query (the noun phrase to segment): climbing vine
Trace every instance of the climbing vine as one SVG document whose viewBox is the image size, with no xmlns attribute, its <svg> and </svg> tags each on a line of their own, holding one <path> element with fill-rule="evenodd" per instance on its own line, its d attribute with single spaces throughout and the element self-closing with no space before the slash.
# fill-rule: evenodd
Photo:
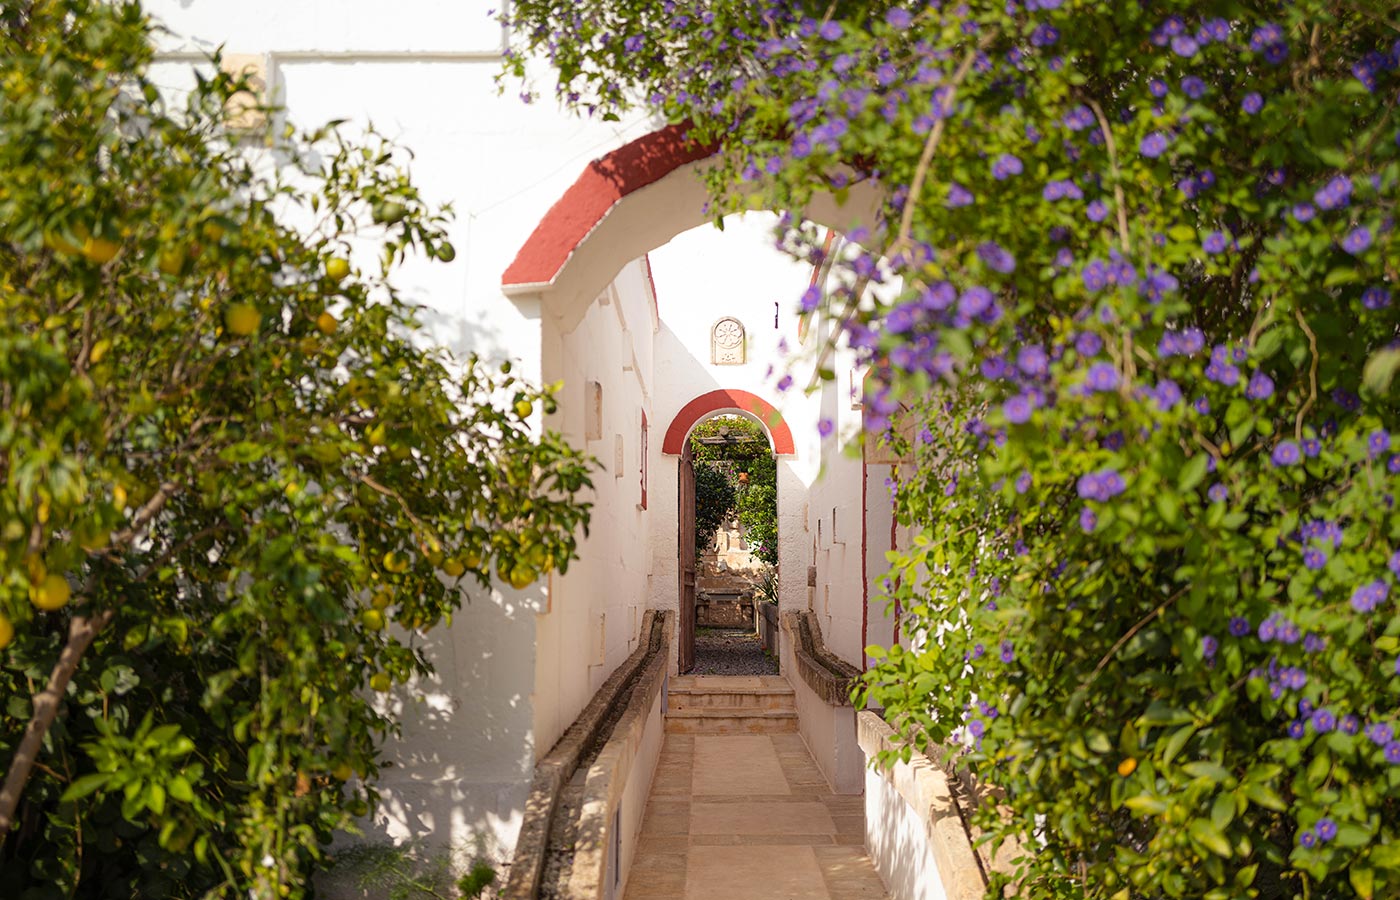
<svg viewBox="0 0 1400 900">
<path fill-rule="evenodd" d="M 831 290 L 816 285 L 796 301 L 873 368 L 863 408 L 871 438 L 906 433 L 896 500 L 899 521 L 916 529 L 885 587 L 904 612 L 902 646 L 880 649 L 858 699 L 879 705 L 911 745 L 945 744 L 1003 800 L 979 815 L 994 842 L 1017 836 L 1030 851 L 1018 863 L 1023 895 L 1066 897 L 1378 897 L 1400 892 L 1400 533 L 1397 407 L 1396 202 L 1400 187 L 1400 37 L 1393 4 L 1350 0 L 1102 2 L 1095 0 L 971 0 L 943 3 L 621 0 L 584 4 L 521 0 L 512 6 L 518 75 L 531 53 L 549 57 L 561 99 L 604 119 L 641 104 L 717 150 L 707 170 L 714 214 L 757 203 L 788 212 L 780 242 L 798 258 L 823 263 L 818 230 L 801 219 L 813 196 L 873 192 L 880 213 L 847 229 L 860 251 L 833 261 Z"/>
</svg>

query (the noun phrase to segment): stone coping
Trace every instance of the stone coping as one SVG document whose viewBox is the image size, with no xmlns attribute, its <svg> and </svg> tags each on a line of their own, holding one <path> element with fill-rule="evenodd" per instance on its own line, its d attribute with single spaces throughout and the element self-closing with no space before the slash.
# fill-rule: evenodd
<svg viewBox="0 0 1400 900">
<path fill-rule="evenodd" d="M 858 670 L 826 649 L 822 637 L 819 623 L 814 613 L 807 611 L 787 611 L 782 614 L 782 627 L 791 636 L 793 654 L 800 677 L 823 701 L 832 706 L 852 706 L 850 693 L 853 682 L 861 674 Z"/>
<path fill-rule="evenodd" d="M 882 769 L 875 760 L 881 751 L 897 751 L 904 746 L 888 723 L 876 713 L 864 709 L 857 714 L 858 741 L 873 770 L 889 783 L 923 823 L 926 837 L 947 900 L 980 900 L 985 894 L 988 883 L 983 861 L 973 845 L 974 837 L 967 824 L 963 810 L 960 806 L 956 787 L 942 767 L 931 758 L 914 749 L 909 763 L 898 762 Z"/>
<path fill-rule="evenodd" d="M 550 829 L 562 788 L 574 775 L 582 758 L 601 741 L 607 741 L 611 734 L 605 732 L 610 713 L 620 697 L 642 670 L 659 659 L 664 671 L 671 613 L 648 610 L 644 615 L 641 632 L 646 639 L 608 678 L 546 756 L 537 763 L 507 881 L 499 896 L 504 900 L 537 900 L 544 868 Z"/>
<path fill-rule="evenodd" d="M 614 727 L 604 747 L 588 770 L 577 832 L 574 861 L 566 893 L 570 900 L 602 900 L 606 897 L 608 882 L 608 849 L 613 843 L 613 828 L 617 820 L 614 814 L 621 803 L 634 764 L 637 760 L 651 712 L 657 701 L 666 679 L 668 662 L 667 641 L 663 636 L 661 648 L 648 659 L 638 677 L 624 713 Z M 618 858 L 615 865 L 622 866 L 624 861 Z"/>
</svg>

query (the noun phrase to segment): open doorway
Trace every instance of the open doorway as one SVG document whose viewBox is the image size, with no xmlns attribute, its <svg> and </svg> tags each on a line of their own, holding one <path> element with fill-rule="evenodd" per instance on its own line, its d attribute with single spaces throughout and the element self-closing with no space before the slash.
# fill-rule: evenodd
<svg viewBox="0 0 1400 900">
<path fill-rule="evenodd" d="M 679 512 L 680 596 L 682 628 L 680 671 L 694 674 L 748 676 L 777 674 L 778 539 L 777 466 L 771 443 L 764 429 L 748 417 L 730 414 L 709 419 L 694 427 L 682 451 Z"/>
</svg>

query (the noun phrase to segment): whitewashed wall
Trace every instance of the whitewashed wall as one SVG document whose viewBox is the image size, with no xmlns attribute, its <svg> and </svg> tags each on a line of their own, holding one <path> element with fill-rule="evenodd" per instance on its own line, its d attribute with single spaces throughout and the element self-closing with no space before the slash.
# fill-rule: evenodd
<svg viewBox="0 0 1400 900">
<path fill-rule="evenodd" d="M 549 101 L 525 106 L 513 84 L 500 96 L 494 80 L 501 67 L 502 29 L 488 14 L 497 0 L 146 0 L 146 8 L 164 28 L 153 78 L 173 93 L 188 85 L 198 55 L 221 44 L 226 54 L 252 54 L 262 58 L 273 95 L 299 127 L 313 127 L 343 117 L 351 133 L 368 122 L 414 152 L 410 173 L 431 203 L 453 203 L 457 217 L 449 232 L 458 252 L 452 264 L 412 260 L 395 280 L 407 297 L 427 306 L 425 337 L 461 355 L 475 351 L 490 359 L 514 358 L 525 377 L 540 377 L 539 322 L 520 312 L 500 291 L 501 275 L 539 220 L 590 160 L 654 128 L 645 120 L 605 125 L 571 118 Z M 548 608 L 547 586 L 542 583 L 524 591 L 475 592 L 450 631 L 436 637 L 431 650 L 439 677 L 403 695 L 405 737 L 388 749 L 395 764 L 381 781 L 387 802 L 372 830 L 396 838 L 428 836 L 437 842 L 484 846 L 498 857 L 508 855 L 515 839 L 538 745 L 551 743 L 558 709 L 543 716 L 546 734 L 536 735 L 536 613 Z M 609 661 L 624 644 L 625 615 L 609 629 Z M 558 686 L 545 685 L 542 696 L 552 696 Z M 362 262 L 374 265 L 371 246 Z"/>
<path fill-rule="evenodd" d="M 563 381 L 558 414 L 545 420 L 545 427 L 559 430 L 571 444 L 592 454 L 603 467 L 593 476 L 594 490 L 583 497 L 594 504 L 590 531 L 568 573 L 551 577 L 548 607 L 538 616 L 534 702 L 535 752 L 541 757 L 576 717 L 606 678 L 637 645 L 652 559 L 645 537 L 654 519 L 650 509 L 642 509 L 642 417 L 647 416 L 650 439 L 659 441 L 652 419 L 653 343 L 658 324 L 645 259 L 629 264 L 604 294 L 594 302 L 578 328 L 563 336 L 546 322 L 544 336 L 544 381 Z M 601 388 L 600 416 L 593 424 L 595 404 L 589 394 L 591 381 Z"/>
</svg>

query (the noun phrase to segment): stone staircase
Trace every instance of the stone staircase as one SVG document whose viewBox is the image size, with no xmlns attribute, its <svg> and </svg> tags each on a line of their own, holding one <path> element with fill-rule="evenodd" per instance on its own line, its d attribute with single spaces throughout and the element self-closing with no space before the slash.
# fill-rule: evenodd
<svg viewBox="0 0 1400 900">
<path fill-rule="evenodd" d="M 798 717 L 793 689 L 783 676 L 700 676 L 677 676 L 669 680 L 665 732 L 675 734 L 729 735 L 789 733 L 798 732 Z"/>
</svg>

